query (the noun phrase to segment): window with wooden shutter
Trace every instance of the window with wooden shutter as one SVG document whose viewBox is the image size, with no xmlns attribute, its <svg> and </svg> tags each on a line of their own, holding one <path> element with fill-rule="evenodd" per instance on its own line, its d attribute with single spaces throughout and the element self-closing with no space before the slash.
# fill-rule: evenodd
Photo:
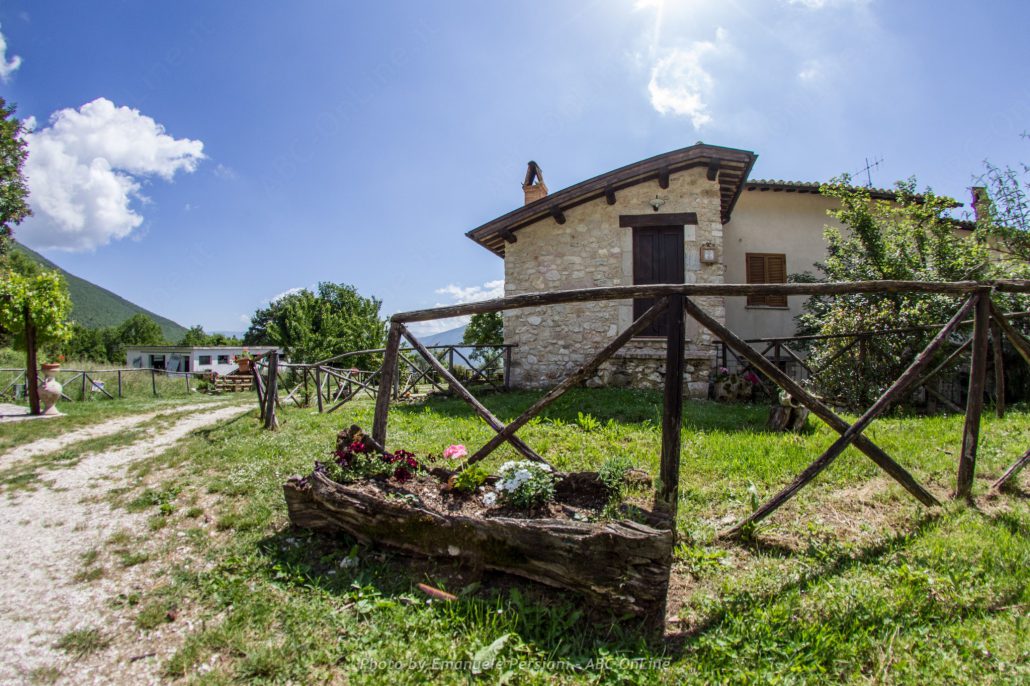
<svg viewBox="0 0 1030 686">
<path fill-rule="evenodd" d="M 787 279 L 785 254 L 746 253 L 746 276 L 748 284 L 775 283 L 786 283 Z M 787 307 L 787 297 L 783 295 L 748 295 L 747 300 L 747 306 L 774 307 Z"/>
<path fill-rule="evenodd" d="M 684 233 L 682 224 L 672 226 L 633 226 L 633 272 L 634 284 L 679 284 L 684 282 Z M 665 336 L 667 328 L 665 316 L 660 318 L 639 335 L 645 336 Z M 655 303 L 655 298 L 640 298 L 634 300 L 634 319 L 638 318 Z"/>
</svg>

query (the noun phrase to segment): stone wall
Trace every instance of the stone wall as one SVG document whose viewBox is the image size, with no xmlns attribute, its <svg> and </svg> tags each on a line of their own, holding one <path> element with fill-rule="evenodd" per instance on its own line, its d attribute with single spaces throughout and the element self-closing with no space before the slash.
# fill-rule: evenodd
<svg viewBox="0 0 1030 686">
<path fill-rule="evenodd" d="M 632 229 L 619 227 L 619 214 L 653 214 L 652 199 L 664 201 L 657 213 L 697 212 L 698 226 L 684 226 L 685 276 L 688 283 L 723 283 L 724 264 L 702 265 L 699 258 L 701 244 L 712 243 L 722 255 L 723 233 L 718 182 L 707 180 L 705 169 L 700 168 L 672 174 L 668 189 L 660 189 L 657 179 L 618 191 L 616 204 L 610 205 L 602 198 L 565 210 L 565 225 L 548 218 L 517 231 L 517 241 L 505 247 L 505 294 L 511 296 L 525 293 L 632 284 Z M 513 344 L 511 379 L 514 387 L 534 388 L 551 386 L 568 376 L 632 323 L 632 300 L 573 304 L 509 311 L 504 314 L 505 343 Z M 659 387 L 663 384 L 665 339 L 635 339 L 600 369 L 590 384 L 638 387 Z M 685 385 L 691 397 L 705 397 L 714 353 L 711 336 L 688 319 Z M 726 321 L 723 298 L 702 298 L 697 302 L 718 321 Z"/>
</svg>

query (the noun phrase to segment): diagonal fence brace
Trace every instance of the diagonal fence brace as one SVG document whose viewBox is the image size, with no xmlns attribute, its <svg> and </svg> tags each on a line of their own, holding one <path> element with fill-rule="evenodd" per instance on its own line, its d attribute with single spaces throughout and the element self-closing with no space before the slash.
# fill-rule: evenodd
<svg viewBox="0 0 1030 686">
<path fill-rule="evenodd" d="M 441 362 L 426 349 L 424 345 L 413 336 L 403 325 L 398 323 L 400 333 L 450 385 L 452 390 L 470 405 L 492 429 L 499 432 L 505 428 L 503 423 L 484 406 L 443 366 Z M 511 436 L 504 439 L 509 441 L 515 449 L 529 459 L 549 465 L 547 461 L 533 450 L 519 438 Z"/>
<path fill-rule="evenodd" d="M 933 356 L 957 327 L 968 312 L 977 303 L 978 295 L 967 301 L 902 374 L 859 419 L 854 422 L 825 452 L 799 475 L 793 482 L 763 504 L 743 521 L 721 535 L 729 537 L 739 534 L 748 526 L 759 522 L 781 506 L 834 461 L 866 428 L 894 402 L 903 396 L 906 390 L 914 384 L 921 373 L 931 363 Z"/>
<path fill-rule="evenodd" d="M 638 319 L 592 359 L 550 391 L 505 427 L 501 428 L 497 435 L 467 460 L 464 466 L 473 464 L 485 458 L 504 441 L 513 437 L 514 433 L 547 406 L 556 400 L 567 391 L 593 375 L 600 366 L 620 349 L 632 338 L 650 326 L 664 311 L 668 305 L 667 298 L 661 298 Z"/>
<path fill-rule="evenodd" d="M 850 425 L 825 404 L 761 355 L 736 334 L 709 315 L 688 297 L 684 303 L 688 314 L 722 340 L 738 354 L 746 359 L 756 368 L 802 403 L 814 414 L 819 417 L 838 433 L 844 433 Z M 916 481 L 911 474 L 868 438 L 860 434 L 853 440 L 856 446 L 926 506 L 935 506 L 940 504 L 937 498 Z"/>
</svg>

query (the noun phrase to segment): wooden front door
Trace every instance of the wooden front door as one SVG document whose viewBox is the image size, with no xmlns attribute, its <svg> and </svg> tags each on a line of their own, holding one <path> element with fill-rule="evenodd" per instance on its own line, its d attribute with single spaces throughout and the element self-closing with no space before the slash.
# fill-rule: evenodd
<svg viewBox="0 0 1030 686">
<path fill-rule="evenodd" d="M 635 285 L 650 284 L 683 284 L 685 276 L 684 253 L 684 232 L 682 224 L 670 226 L 637 226 L 633 228 L 633 277 Z M 665 336 L 667 332 L 666 317 L 659 317 L 650 327 L 642 332 L 643 336 Z M 634 319 L 638 318 L 655 303 L 655 298 L 640 298 L 634 300 Z"/>
</svg>

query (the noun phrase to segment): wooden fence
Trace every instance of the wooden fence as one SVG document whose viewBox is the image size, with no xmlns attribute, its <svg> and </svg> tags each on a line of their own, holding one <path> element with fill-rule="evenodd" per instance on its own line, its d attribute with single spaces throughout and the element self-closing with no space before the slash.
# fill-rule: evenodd
<svg viewBox="0 0 1030 686">
<path fill-rule="evenodd" d="M 752 338 L 745 341 L 795 380 L 811 388 L 817 385 L 821 377 L 842 357 L 860 348 L 859 357 L 863 359 L 871 355 L 872 342 L 884 337 L 917 334 L 940 329 L 944 323 L 932 325 L 858 331 L 835 334 Z M 965 410 L 959 406 L 965 387 L 957 388 L 950 384 L 938 389 L 929 382 L 939 379 L 961 361 L 967 359 L 972 348 L 972 334 L 964 334 L 961 340 L 948 342 L 949 353 L 940 364 L 914 384 L 907 394 L 911 395 L 921 389 L 931 398 L 952 412 L 961 413 Z M 999 418 L 1005 414 L 1005 379 L 1002 349 L 1006 337 L 994 325 L 991 335 L 995 376 L 993 386 L 997 400 L 996 407 Z M 719 341 L 717 349 L 717 365 L 732 371 L 739 371 L 749 366 L 748 362 L 740 357 L 723 341 Z M 847 341 L 830 356 L 817 364 L 809 358 L 810 347 L 831 340 Z M 1010 321 L 1030 319 L 1030 312 L 1022 311 L 998 315 Z M 967 329 L 975 323 L 971 318 L 960 323 L 959 328 Z"/>
<path fill-rule="evenodd" d="M 103 398 L 112 400 L 127 396 L 131 388 L 144 387 L 154 397 L 160 396 L 162 391 L 167 393 L 173 390 L 167 380 L 182 380 L 173 382 L 175 386 L 181 385 L 183 392 L 188 394 L 195 390 L 194 378 L 205 382 L 209 376 L 208 372 L 174 372 L 153 368 L 127 368 L 123 369 L 61 369 L 56 377 L 63 387 L 62 398 L 69 403 Z M 0 387 L 0 400 L 19 401 L 27 397 L 28 374 L 24 368 L 2 368 L 0 374 L 6 376 Z"/>
<path fill-rule="evenodd" d="M 348 361 L 372 356 L 382 358 L 386 348 L 348 352 L 311 364 L 276 362 L 276 386 L 283 393 L 280 403 L 293 401 L 298 407 L 311 405 L 313 399 L 319 412 L 332 413 L 354 398 L 376 398 L 380 388 L 381 369 L 364 370 L 348 366 Z M 432 356 L 453 376 L 469 384 L 481 384 L 493 390 L 508 389 L 511 345 L 455 345 L 428 346 Z M 395 374 L 389 387 L 392 399 L 411 398 L 431 391 L 450 392 L 446 378 L 439 374 L 435 367 L 426 363 L 421 355 L 412 349 L 401 349 L 397 358 L 406 374 Z M 264 355 L 254 362 L 264 388 L 269 385 L 270 356 Z M 258 394 L 263 397 L 263 389 Z"/>
<path fill-rule="evenodd" d="M 973 320 L 972 352 L 960 456 L 958 460 L 955 497 L 969 498 L 972 488 L 984 400 L 986 365 L 991 327 L 1004 334 L 1030 365 L 1030 344 L 991 303 L 992 291 L 1030 293 L 1030 281 L 962 282 L 945 283 L 889 281 L 822 284 L 679 284 L 613 287 L 526 294 L 487 301 L 396 314 L 391 318 L 387 344 L 379 374 L 372 437 L 378 448 L 386 450 L 389 410 L 404 339 L 449 384 L 451 390 L 464 400 L 497 433 L 461 466 L 482 460 L 505 441 L 528 459 L 547 462 L 515 433 L 569 389 L 588 380 L 619 349 L 660 317 L 666 317 L 667 331 L 660 473 L 654 511 L 665 516 L 673 529 L 677 508 L 683 395 L 684 329 L 685 314 L 690 316 L 765 377 L 789 393 L 841 436 L 785 488 L 755 510 L 749 517 L 720 535 L 736 536 L 774 512 L 853 444 L 925 506 L 939 505 L 939 501 L 900 464 L 863 433 L 869 425 L 922 379 L 943 345 L 969 315 Z M 770 360 L 696 304 L 692 298 L 707 296 L 738 297 L 750 295 L 839 295 L 858 293 L 932 293 L 954 296 L 960 306 L 896 381 L 854 423 L 849 423 Z M 505 426 L 406 328 L 409 323 L 459 316 L 568 303 L 620 300 L 651 297 L 657 302 L 586 363 Z M 995 485 L 1000 486 L 1030 459 L 1025 453 Z"/>
</svg>

